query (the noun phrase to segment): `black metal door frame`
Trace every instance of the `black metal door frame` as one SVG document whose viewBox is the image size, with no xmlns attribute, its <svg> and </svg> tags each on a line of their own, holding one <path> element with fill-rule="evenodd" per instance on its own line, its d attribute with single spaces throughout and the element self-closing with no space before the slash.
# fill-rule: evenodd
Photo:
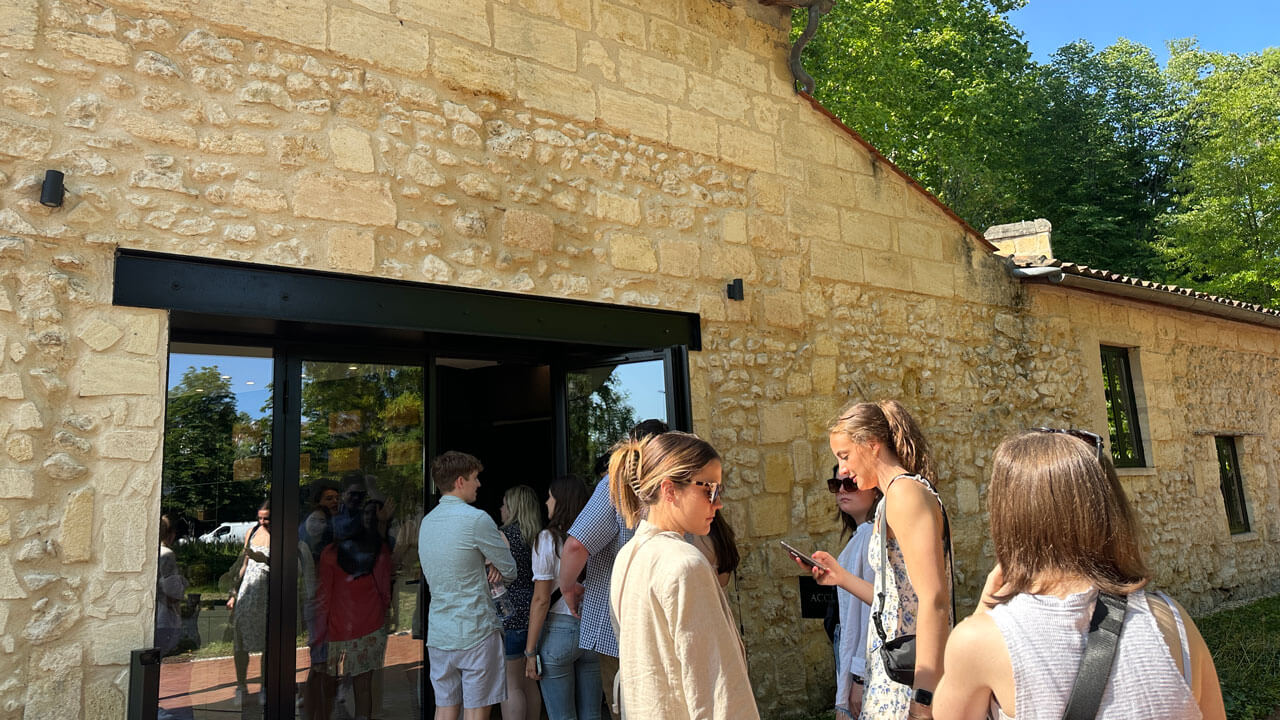
<svg viewBox="0 0 1280 720">
<path fill-rule="evenodd" d="M 619 361 L 664 360 L 668 418 L 673 428 L 691 430 L 688 351 L 701 349 L 699 315 L 357 277 L 135 251 L 119 251 L 116 260 L 113 305 L 164 309 L 170 312 L 170 342 L 271 348 L 273 361 L 272 480 L 270 495 L 274 527 L 271 549 L 269 591 L 272 598 L 292 597 L 297 587 L 297 544 L 274 540 L 296 536 L 300 515 L 297 503 L 300 470 L 301 370 L 303 360 L 420 363 L 424 370 L 424 476 L 429 476 L 428 461 L 437 454 L 436 357 L 471 357 L 504 360 L 519 356 L 551 365 L 558 471 L 567 465 L 564 380 L 567 370 Z M 296 671 L 295 641 L 298 621 L 296 602 L 269 602 L 265 685 L 268 701 L 264 715 L 268 720 L 293 718 Z M 423 717 L 433 708 L 424 639 L 422 683 Z M 429 513 L 435 494 L 429 477 L 423 477 L 423 508 Z M 159 697 L 148 700 L 155 709 Z"/>
</svg>

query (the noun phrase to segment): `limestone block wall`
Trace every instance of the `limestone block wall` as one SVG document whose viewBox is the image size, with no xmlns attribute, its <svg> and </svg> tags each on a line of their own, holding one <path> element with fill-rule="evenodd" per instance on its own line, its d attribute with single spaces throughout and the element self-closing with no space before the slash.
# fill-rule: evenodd
<svg viewBox="0 0 1280 720">
<path fill-rule="evenodd" d="M 961 605 L 971 604 L 990 561 L 983 514 L 985 465 L 1001 435 L 1031 424 L 1083 424 L 1100 398 L 1098 364 L 1079 353 L 1080 331 L 1012 280 L 979 237 L 793 90 L 785 62 L 788 21 L 782 11 L 751 2 L 585 0 L 11 0 L 0 7 L 0 459 L 0 718 L 121 718 L 129 650 L 151 642 L 167 334 L 165 315 L 110 306 L 113 251 L 120 247 L 701 313 L 705 348 L 691 358 L 695 424 L 727 457 L 727 514 L 739 532 L 745 561 L 730 594 L 744 625 L 755 691 L 768 718 L 830 704 L 830 651 L 817 621 L 800 621 L 795 566 L 775 547 L 777 538 L 837 550 L 832 498 L 817 479 L 827 473 L 826 420 L 849 398 L 901 397 L 917 414 L 934 442 L 955 527 Z M 59 210 L 37 204 L 44 169 L 65 170 L 68 198 Z M 746 302 L 727 301 L 723 283 L 738 276 L 746 282 Z M 1231 581 L 1251 593 L 1245 564 Z M 1174 577 L 1200 583 L 1199 564 Z"/>
<path fill-rule="evenodd" d="M 1280 331 L 1131 301 L 1039 285 L 1030 288 L 1030 311 L 1041 327 L 1066 327 L 1075 348 L 1063 347 L 1063 355 L 1085 366 L 1098 365 L 1100 344 L 1129 348 L 1148 468 L 1120 469 L 1121 478 L 1146 527 L 1148 556 L 1158 584 L 1171 590 L 1193 612 L 1208 612 L 1224 602 L 1280 593 L 1280 456 L 1277 451 L 1275 418 L 1280 417 Z M 1240 466 L 1252 532 L 1231 536 L 1223 504 L 1215 440 L 1216 435 L 1237 436 Z M 1084 389 L 1080 426 L 1106 430 L 1107 423 L 1101 373 L 1091 373 Z"/>
</svg>

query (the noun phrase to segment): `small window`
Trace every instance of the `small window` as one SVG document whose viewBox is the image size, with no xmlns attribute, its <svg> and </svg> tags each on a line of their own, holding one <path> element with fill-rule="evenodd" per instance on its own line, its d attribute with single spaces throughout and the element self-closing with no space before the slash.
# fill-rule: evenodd
<svg viewBox="0 0 1280 720">
<path fill-rule="evenodd" d="M 1239 467 L 1236 438 L 1231 436 L 1215 436 L 1220 476 L 1221 490 L 1226 510 L 1230 532 L 1236 534 L 1249 532 L 1250 528 L 1241 474 Z"/>
<path fill-rule="evenodd" d="M 1101 353 L 1111 446 L 1114 463 L 1117 467 L 1142 467 L 1146 465 L 1139 422 L 1128 348 L 1101 346 Z"/>
</svg>

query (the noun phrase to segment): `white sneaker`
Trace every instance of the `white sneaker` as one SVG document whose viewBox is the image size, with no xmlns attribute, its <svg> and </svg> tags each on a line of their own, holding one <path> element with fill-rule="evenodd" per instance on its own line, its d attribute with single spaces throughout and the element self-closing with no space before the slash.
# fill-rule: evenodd
<svg viewBox="0 0 1280 720">
<path fill-rule="evenodd" d="M 259 704 L 261 707 L 265 707 L 267 703 L 266 695 L 264 690 L 260 690 L 259 695 L 258 693 L 259 699 Z"/>
<path fill-rule="evenodd" d="M 241 709 L 243 704 L 243 700 L 246 693 L 246 688 L 238 686 L 235 690 L 231 703 L 233 709 Z"/>
</svg>

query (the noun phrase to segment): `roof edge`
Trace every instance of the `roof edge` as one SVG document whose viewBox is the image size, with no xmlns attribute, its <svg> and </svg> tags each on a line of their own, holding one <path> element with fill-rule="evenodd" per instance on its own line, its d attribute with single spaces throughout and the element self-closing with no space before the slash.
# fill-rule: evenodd
<svg viewBox="0 0 1280 720">
<path fill-rule="evenodd" d="M 959 224 L 971 237 L 992 252 L 996 252 L 998 248 L 988 240 L 936 196 L 925 188 L 909 174 L 886 157 L 856 131 L 851 128 L 813 96 L 803 91 L 798 91 L 797 94 L 808 101 L 816 110 L 827 118 L 869 152 L 879 162 L 884 164 L 953 220 Z"/>
<path fill-rule="evenodd" d="M 1043 285 L 1053 285 L 1115 297 L 1119 297 L 1233 321 L 1280 330 L 1280 312 L 1259 308 L 1229 304 L 1234 301 L 1202 294 L 1185 294 L 1154 286 L 1145 286 L 1123 281 L 1083 275 L 1063 266 L 1061 278 L 1057 280 L 1034 278 L 1021 279 L 1025 283 Z"/>
</svg>

